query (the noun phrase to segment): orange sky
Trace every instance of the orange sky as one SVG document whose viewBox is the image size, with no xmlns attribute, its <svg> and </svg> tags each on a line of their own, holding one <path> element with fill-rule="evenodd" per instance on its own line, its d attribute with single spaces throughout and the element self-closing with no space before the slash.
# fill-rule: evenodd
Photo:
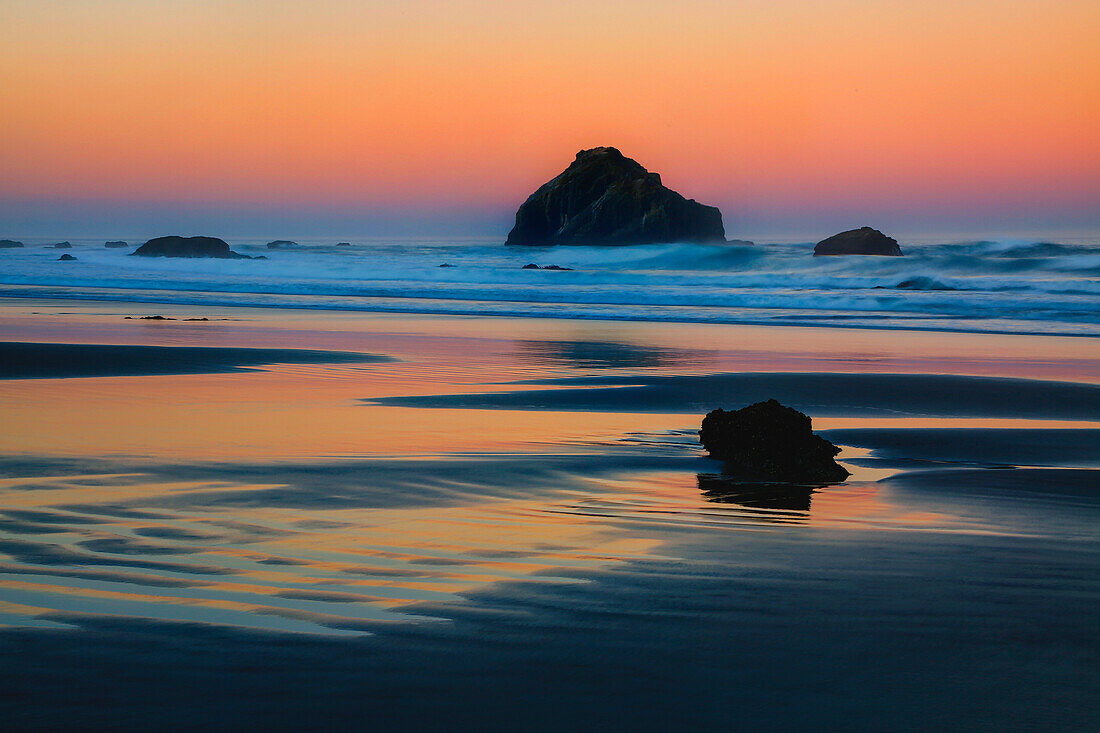
<svg viewBox="0 0 1100 733">
<path fill-rule="evenodd" d="M 911 1 L 804 0 L 509 3 L 463 0 L 389 2 L 83 1 L 4 0 L 0 14 L 0 216 L 15 220 L 71 202 L 190 207 L 320 207 L 354 221 L 354 212 L 380 209 L 511 212 L 535 186 L 563 169 L 579 148 L 615 144 L 684 194 L 722 207 L 728 220 L 778 228 L 784 218 L 863 216 L 926 218 L 1052 217 L 1100 226 L 1100 5 L 1095 0 Z"/>
</svg>

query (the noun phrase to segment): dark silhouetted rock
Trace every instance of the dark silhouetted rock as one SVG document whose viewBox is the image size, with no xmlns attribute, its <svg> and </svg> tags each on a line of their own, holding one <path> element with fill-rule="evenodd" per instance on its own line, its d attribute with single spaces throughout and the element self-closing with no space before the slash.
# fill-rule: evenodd
<svg viewBox="0 0 1100 733">
<path fill-rule="evenodd" d="M 77 258 L 69 254 L 62 254 L 58 259 L 58 261 L 76 261 Z"/>
<path fill-rule="evenodd" d="M 23 248 L 24 244 L 20 241 L 18 241 L 7 239 L 0 239 L 0 248 Z"/>
<path fill-rule="evenodd" d="M 127 242 L 119 240 L 114 240 L 105 242 L 105 248 L 124 248 L 129 246 Z"/>
<path fill-rule="evenodd" d="M 725 461 L 724 473 L 745 481 L 772 481 L 813 484 L 840 481 L 850 474 L 833 459 L 841 450 L 825 439 L 813 434 L 810 417 L 773 399 L 754 404 L 736 411 L 715 410 L 705 415 L 699 435 L 700 441 L 712 457 Z"/>
<path fill-rule="evenodd" d="M 230 250 L 229 245 L 219 238 L 198 236 L 194 237 L 167 236 L 152 239 L 148 241 L 131 254 L 131 256 L 197 258 L 250 259 L 247 255 L 242 255 Z"/>
<path fill-rule="evenodd" d="M 533 263 L 529 263 L 525 265 L 520 269 L 529 270 L 536 270 L 541 269 L 539 265 Z"/>
<path fill-rule="evenodd" d="M 727 244 L 731 245 L 744 246 L 753 246 L 756 244 L 750 240 L 743 240 L 735 239 L 733 240 L 727 240 Z"/>
<path fill-rule="evenodd" d="M 292 249 L 297 248 L 301 245 L 293 241 L 285 240 L 277 240 L 270 242 L 266 245 L 268 249 Z"/>
<path fill-rule="evenodd" d="M 902 256 L 902 252 L 897 241 L 870 227 L 865 227 L 840 233 L 821 241 L 817 243 L 814 249 L 814 256 L 843 255 Z"/>
<path fill-rule="evenodd" d="M 451 268 L 455 267 L 455 265 L 448 263 L 443 263 L 438 266 L 438 267 L 443 268 Z"/>
<path fill-rule="evenodd" d="M 508 245 L 621 245 L 685 241 L 698 242 L 725 242 L 721 211 L 688 199 L 662 185 L 659 174 L 649 172 L 634 160 L 625 157 L 615 148 L 601 147 L 579 152 L 571 165 L 562 173 L 538 189 L 518 209 L 514 226 L 507 239 Z"/>
<path fill-rule="evenodd" d="M 340 242 L 335 245 L 338 247 L 349 247 L 352 245 L 348 242 Z"/>
<path fill-rule="evenodd" d="M 540 268 L 544 270 L 567 271 L 572 271 L 573 268 L 564 267 L 556 265 L 548 265 Z"/>
<path fill-rule="evenodd" d="M 60 242 L 47 246 L 57 249 L 70 249 L 73 247 L 69 241 Z"/>
<path fill-rule="evenodd" d="M 268 258 L 269 257 L 262 255 L 258 255 L 260 256 L 255 256 L 250 259 L 257 260 L 267 260 Z"/>
</svg>

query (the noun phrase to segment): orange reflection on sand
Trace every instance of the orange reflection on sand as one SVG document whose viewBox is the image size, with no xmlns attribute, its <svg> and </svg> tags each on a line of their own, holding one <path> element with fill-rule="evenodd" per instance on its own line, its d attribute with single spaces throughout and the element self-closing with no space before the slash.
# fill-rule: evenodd
<svg viewBox="0 0 1100 733">
<path fill-rule="evenodd" d="M 9 592 L 72 596 L 112 603 L 136 602 L 178 607 L 177 616 L 190 619 L 194 608 L 281 615 L 324 623 L 326 618 L 349 615 L 357 603 L 385 610 L 467 591 L 497 581 L 544 575 L 553 578 L 555 569 L 591 568 L 649 555 L 661 542 L 655 537 L 625 535 L 597 518 L 546 511 L 545 502 L 470 497 L 462 506 L 334 509 L 245 505 L 221 508 L 196 501 L 183 511 L 159 502 L 211 489 L 213 483 L 142 483 L 118 488 L 98 477 L 105 485 L 70 485 L 31 491 L 13 481 L 0 494 L 0 510 L 48 509 L 58 504 L 52 539 L 79 555 L 63 555 L 60 571 L 50 566 L 30 569 L 35 576 L 57 574 L 55 582 L 22 579 L 18 574 L 3 584 Z M 76 568 L 107 573 L 89 580 L 136 583 L 134 592 L 97 586 L 66 573 L 80 555 L 87 559 Z M 136 590 L 144 578 L 156 578 L 163 563 L 170 576 L 187 579 L 181 590 L 156 585 L 145 593 Z M 130 561 L 139 572 L 115 579 L 111 572 Z M 135 517 L 112 516 L 115 508 L 140 510 Z M 234 490 L 245 493 L 269 487 L 232 484 Z M 303 604 L 319 604 L 307 611 L 297 607 Z M 90 514 L 96 522 L 80 523 Z"/>
<path fill-rule="evenodd" d="M 623 433 L 645 429 L 659 430 L 669 424 L 668 416 L 473 410 L 425 410 L 363 405 L 362 398 L 398 394 L 458 391 L 439 382 L 429 387 L 419 380 L 377 379 L 354 370 L 277 368 L 263 373 L 12 381 L 0 382 L 0 417 L 15 429 L 0 432 L 0 452 L 15 454 L 177 456 L 198 458 L 324 456 L 376 454 L 434 454 L 450 451 L 498 451 L 539 443 L 617 440 Z"/>
</svg>

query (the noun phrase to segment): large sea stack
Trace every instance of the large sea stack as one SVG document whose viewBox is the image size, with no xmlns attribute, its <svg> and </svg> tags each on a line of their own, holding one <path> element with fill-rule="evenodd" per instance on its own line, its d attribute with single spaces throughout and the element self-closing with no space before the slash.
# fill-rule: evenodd
<svg viewBox="0 0 1100 733">
<path fill-rule="evenodd" d="M 149 240 L 130 255 L 132 256 L 196 258 L 250 259 L 252 258 L 231 251 L 228 244 L 219 238 L 199 236 L 192 237 L 166 236 Z"/>
<path fill-rule="evenodd" d="M 574 161 L 564 172 L 542 186 L 525 201 L 517 211 L 515 225 L 507 239 L 508 245 L 621 245 L 675 242 L 725 242 L 721 211 L 688 199 L 662 185 L 659 174 L 652 173 L 611 146 L 579 151 Z"/>
<path fill-rule="evenodd" d="M 768 481 L 807 484 L 829 483 L 843 480 L 850 474 L 833 459 L 841 450 L 826 439 L 812 433 L 811 417 L 771 399 L 734 411 L 714 410 L 704 417 L 699 435 L 700 441 L 712 457 L 725 461 L 724 473 L 745 481 Z"/>
<path fill-rule="evenodd" d="M 814 256 L 843 255 L 902 256 L 902 252 L 897 241 L 870 227 L 864 227 L 839 233 L 817 243 L 814 249 Z"/>
</svg>

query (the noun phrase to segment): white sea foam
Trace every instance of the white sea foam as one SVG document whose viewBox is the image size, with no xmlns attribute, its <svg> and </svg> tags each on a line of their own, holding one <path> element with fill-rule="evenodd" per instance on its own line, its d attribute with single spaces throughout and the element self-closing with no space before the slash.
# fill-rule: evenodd
<svg viewBox="0 0 1100 733">
<path fill-rule="evenodd" d="M 28 241 L 28 247 L 0 252 L 0 285 L 6 295 L 109 298 L 125 300 L 410 312 L 743 323 L 778 323 L 1100 335 L 1100 244 L 994 241 L 905 246 L 905 257 L 811 257 L 811 244 L 708 245 L 680 244 L 621 247 L 506 248 L 498 242 L 461 240 L 361 241 L 337 249 L 334 241 L 303 241 L 301 249 L 268 251 L 260 239 L 230 242 L 241 253 L 268 256 L 266 260 L 195 260 L 128 257 L 129 250 L 107 250 L 100 241 L 71 239 L 77 263 L 58 263 L 57 252 Z M 522 270 L 527 262 L 574 268 L 571 272 Z"/>
</svg>

